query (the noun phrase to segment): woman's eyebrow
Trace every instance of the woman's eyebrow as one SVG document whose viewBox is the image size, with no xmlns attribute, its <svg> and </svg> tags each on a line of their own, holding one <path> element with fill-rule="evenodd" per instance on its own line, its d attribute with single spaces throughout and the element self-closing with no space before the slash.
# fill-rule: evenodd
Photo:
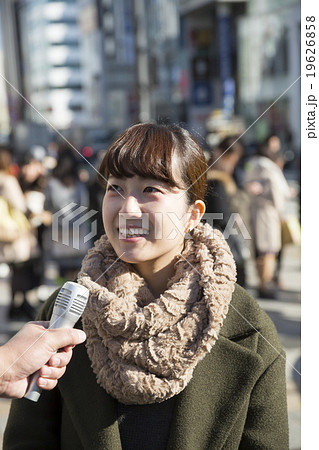
<svg viewBox="0 0 319 450">
<path fill-rule="evenodd" d="M 111 180 L 120 181 L 126 178 L 124 177 L 120 177 L 112 175 L 111 174 L 108 178 L 108 182 L 111 178 Z"/>
</svg>

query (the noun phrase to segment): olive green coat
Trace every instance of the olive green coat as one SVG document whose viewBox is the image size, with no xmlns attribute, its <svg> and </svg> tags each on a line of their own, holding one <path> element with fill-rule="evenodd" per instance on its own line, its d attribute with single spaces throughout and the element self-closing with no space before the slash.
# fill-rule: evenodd
<svg viewBox="0 0 319 450">
<path fill-rule="evenodd" d="M 218 340 L 211 352 L 199 363 L 189 384 L 177 397 L 170 432 L 168 448 L 178 450 L 233 450 L 237 449 L 248 450 L 288 450 L 288 428 L 285 377 L 285 358 L 274 325 L 249 294 L 236 285 L 229 311 Z M 121 450 L 121 445 L 116 410 L 116 401 L 98 386 L 87 355 L 85 345 L 80 345 L 74 350 L 74 354 L 65 374 L 53 391 L 43 392 L 38 403 L 23 399 L 13 401 L 4 438 L 4 450 L 48 450 L 52 449 L 73 450 Z M 45 305 L 41 314 L 42 319 L 50 317 L 53 297 Z"/>
</svg>

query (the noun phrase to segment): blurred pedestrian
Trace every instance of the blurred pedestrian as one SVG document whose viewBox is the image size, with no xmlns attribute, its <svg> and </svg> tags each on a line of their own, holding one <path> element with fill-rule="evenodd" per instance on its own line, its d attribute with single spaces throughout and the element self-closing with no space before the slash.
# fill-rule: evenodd
<svg viewBox="0 0 319 450">
<path fill-rule="evenodd" d="M 209 170 L 207 174 L 208 187 L 205 199 L 206 203 L 206 213 L 205 218 L 212 226 L 218 228 L 223 234 L 227 234 L 226 238 L 235 259 L 237 271 L 237 283 L 243 287 L 246 287 L 246 263 L 250 253 L 249 247 L 245 240 L 241 230 L 229 230 L 232 233 L 228 235 L 228 229 L 229 227 L 232 214 L 237 214 L 236 218 L 236 222 L 241 221 L 247 230 L 249 227 L 249 198 L 246 193 L 237 186 L 233 175 L 235 169 L 244 153 L 244 148 L 242 143 L 238 140 L 238 136 L 228 136 L 222 140 L 218 146 L 213 151 L 210 159 L 208 162 Z M 222 218 L 216 218 L 209 214 L 222 214 Z"/>
<path fill-rule="evenodd" d="M 99 211 L 95 218 L 96 222 L 96 236 L 94 236 L 94 240 L 100 238 L 104 233 L 104 229 L 102 217 L 102 205 L 105 192 L 105 188 L 101 184 L 95 175 L 88 185 L 89 192 L 90 206 L 91 210 Z M 97 157 L 97 162 L 96 166 L 99 167 L 103 158 L 105 154 L 105 150 L 99 150 Z"/>
<path fill-rule="evenodd" d="M 88 221 L 84 222 L 81 226 L 74 227 L 74 223 L 79 217 L 79 208 L 88 207 L 89 203 L 88 189 L 84 183 L 80 181 L 78 172 L 79 166 L 78 160 L 69 148 L 61 148 L 59 154 L 56 167 L 53 170 L 46 189 L 46 197 L 44 209 L 51 212 L 52 216 L 57 213 L 59 214 L 59 221 L 53 222 L 51 227 L 45 233 L 45 241 L 44 245 L 46 258 L 53 261 L 57 264 L 60 276 L 65 279 L 73 279 L 79 268 L 82 259 L 89 247 L 89 243 L 84 240 L 89 231 L 89 226 Z M 79 232 L 78 238 L 74 233 Z M 67 241 L 64 240 L 66 235 Z"/>
<path fill-rule="evenodd" d="M 251 216 L 252 236 L 254 244 L 257 271 L 259 279 L 259 285 L 258 294 L 260 297 L 275 298 L 275 293 L 272 287 L 275 273 L 276 258 L 282 247 L 281 236 L 281 219 L 284 213 L 286 201 L 290 198 L 290 189 L 281 169 L 274 161 L 278 152 L 278 146 L 275 152 L 270 152 L 267 143 L 259 148 L 258 153 L 248 161 L 245 167 L 245 185 L 247 190 L 251 195 Z"/>
<path fill-rule="evenodd" d="M 289 223 L 291 218 L 293 218 L 295 223 L 299 226 L 298 219 L 296 215 L 292 215 L 288 211 L 288 207 L 287 209 L 286 205 L 281 216 L 281 236 L 282 244 L 280 249 L 276 257 L 276 265 L 273 279 L 275 286 L 279 289 L 284 289 L 285 287 L 281 280 L 280 274 L 281 270 L 282 262 L 282 257 L 283 251 L 287 243 L 285 240 L 286 237 L 284 233 L 285 225 Z M 279 151 L 272 156 L 273 162 L 278 165 L 282 173 L 285 165 L 285 154 L 281 151 Z M 293 187 L 289 187 L 290 197 L 292 198 L 298 196 L 298 191 Z"/>
<path fill-rule="evenodd" d="M 275 159 L 279 153 L 282 153 L 282 146 L 280 137 L 276 134 L 274 133 L 270 133 L 268 137 L 266 139 L 263 146 L 262 145 L 261 153 L 265 155 L 263 156 L 268 156 L 270 159 L 274 161 L 274 157 Z"/>
<path fill-rule="evenodd" d="M 48 182 L 48 172 L 44 165 L 31 153 L 26 153 L 20 166 L 20 170 L 18 179 L 26 199 L 27 208 L 32 225 L 36 228 L 39 247 L 43 250 L 43 234 L 45 227 L 51 225 L 52 216 L 50 212 L 44 209 L 46 187 Z"/>
<path fill-rule="evenodd" d="M 0 241 L 0 256 L 1 262 L 9 263 L 11 270 L 10 284 L 11 286 L 11 301 L 9 311 L 9 316 L 12 320 L 26 317 L 29 319 L 34 319 L 36 312 L 32 305 L 28 302 L 27 293 L 30 288 L 30 281 L 29 274 L 25 275 L 23 268 L 27 265 L 32 267 L 33 261 L 38 255 L 39 250 L 36 239 L 33 233 L 32 227 L 26 216 L 27 212 L 26 200 L 24 194 L 16 177 L 10 174 L 10 168 L 12 164 L 12 158 L 10 150 L 5 147 L 0 147 L 0 196 L 3 201 L 7 202 L 12 222 L 11 229 L 17 222 L 17 235 L 12 239 L 5 241 Z M 17 305 L 16 293 L 22 293 L 22 303 Z M 4 220 L 3 214 L 0 220 Z"/>
<path fill-rule="evenodd" d="M 91 291 L 82 322 L 87 338 L 86 346 L 77 347 L 67 371 L 55 390 L 46 393 L 37 404 L 29 401 L 13 401 L 4 437 L 4 450 L 19 448 L 38 450 L 50 448 L 81 449 L 222 449 L 288 449 L 288 428 L 285 380 L 285 360 L 274 324 L 249 294 L 237 284 L 235 263 L 227 243 L 220 232 L 201 222 L 205 209 L 204 201 L 207 164 L 200 146 L 186 130 L 174 125 L 167 126 L 145 123 L 132 126 L 121 134 L 108 149 L 99 170 L 106 183 L 103 204 L 103 218 L 105 233 L 84 258 L 77 281 Z M 47 317 L 54 301 L 54 295 L 42 309 L 41 318 Z"/>
<path fill-rule="evenodd" d="M 26 215 L 31 225 L 32 231 L 37 241 L 37 252 L 34 252 L 33 256 L 26 260 L 12 264 L 12 294 L 14 298 L 20 291 L 26 299 L 27 293 L 40 286 L 43 280 L 43 251 L 42 236 L 44 227 L 50 224 L 51 220 L 51 214 L 44 210 L 46 175 L 46 171 L 40 161 L 38 161 L 32 153 L 28 152 L 23 157 L 18 176 L 18 180 L 23 191 L 26 204 Z M 30 308 L 29 319 L 34 318 L 34 311 Z M 19 317 L 19 310 L 14 313 Z"/>
</svg>

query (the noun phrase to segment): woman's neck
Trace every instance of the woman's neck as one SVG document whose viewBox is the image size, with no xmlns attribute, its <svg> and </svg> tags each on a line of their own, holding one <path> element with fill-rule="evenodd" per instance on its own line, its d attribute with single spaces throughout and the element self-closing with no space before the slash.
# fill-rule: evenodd
<svg viewBox="0 0 319 450">
<path fill-rule="evenodd" d="M 154 267 L 149 261 L 147 265 L 139 264 L 134 265 L 136 269 L 140 276 L 144 278 L 150 290 L 156 299 L 157 298 L 166 291 L 169 279 L 173 276 L 175 272 L 175 267 L 174 267 L 177 257 L 171 263 L 163 267 Z"/>
</svg>

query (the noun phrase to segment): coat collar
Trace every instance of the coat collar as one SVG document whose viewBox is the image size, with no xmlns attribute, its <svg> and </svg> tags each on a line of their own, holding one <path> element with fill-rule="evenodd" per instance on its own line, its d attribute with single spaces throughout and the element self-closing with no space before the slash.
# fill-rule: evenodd
<svg viewBox="0 0 319 450">
<path fill-rule="evenodd" d="M 175 414 L 175 420 L 172 424 L 168 449 L 184 448 L 182 450 L 192 450 L 196 448 L 212 448 L 216 450 L 223 448 L 239 413 L 249 398 L 249 394 L 262 371 L 263 365 L 261 358 L 256 353 L 241 346 L 237 343 L 222 337 L 221 336 L 211 353 L 202 360 L 194 371 L 194 375 L 190 383 L 177 398 Z M 257 334 L 248 338 L 255 341 L 257 346 Z"/>
<path fill-rule="evenodd" d="M 259 331 L 255 324 L 260 323 L 260 310 L 255 306 L 256 304 L 255 300 L 240 286 L 236 283 L 227 315 L 225 319 L 219 335 L 231 340 L 236 340 L 238 339 Z"/>
</svg>

